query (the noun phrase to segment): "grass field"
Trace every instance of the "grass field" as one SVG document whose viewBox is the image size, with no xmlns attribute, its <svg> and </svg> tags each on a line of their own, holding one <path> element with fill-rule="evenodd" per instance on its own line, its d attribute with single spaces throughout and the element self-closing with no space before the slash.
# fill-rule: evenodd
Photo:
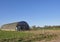
<svg viewBox="0 0 60 42">
<path fill-rule="evenodd" d="M 60 30 L 58 30 L 54 29 L 56 30 L 49 29 L 51 30 L 47 29 L 38 29 L 40 30 L 36 30 L 24 31 L 19 31 L 21 32 L 17 31 L 4 31 L 0 30 L 0 42 L 60 42 Z"/>
</svg>

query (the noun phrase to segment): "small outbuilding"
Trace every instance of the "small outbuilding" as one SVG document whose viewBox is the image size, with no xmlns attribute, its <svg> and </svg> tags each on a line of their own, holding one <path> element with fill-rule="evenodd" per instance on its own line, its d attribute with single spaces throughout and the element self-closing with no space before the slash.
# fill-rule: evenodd
<svg viewBox="0 0 60 42">
<path fill-rule="evenodd" d="M 25 30 L 29 30 L 30 29 L 28 23 L 24 21 L 19 21 L 21 22 L 17 22 L 6 24 L 4 24 L 1 28 L 1 30 L 3 30 L 10 31 L 8 30 L 13 31 L 18 31 Z"/>
</svg>

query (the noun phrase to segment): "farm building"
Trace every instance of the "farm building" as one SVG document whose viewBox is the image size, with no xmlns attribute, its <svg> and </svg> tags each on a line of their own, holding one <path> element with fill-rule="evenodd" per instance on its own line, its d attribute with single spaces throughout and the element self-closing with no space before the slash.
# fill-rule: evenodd
<svg viewBox="0 0 60 42">
<path fill-rule="evenodd" d="M 29 26 L 27 22 L 23 21 L 19 21 L 21 22 L 16 22 L 8 24 L 4 24 L 1 28 L 1 30 L 3 30 L 10 31 L 8 30 L 13 31 L 18 31 L 25 30 L 29 30 Z"/>
</svg>

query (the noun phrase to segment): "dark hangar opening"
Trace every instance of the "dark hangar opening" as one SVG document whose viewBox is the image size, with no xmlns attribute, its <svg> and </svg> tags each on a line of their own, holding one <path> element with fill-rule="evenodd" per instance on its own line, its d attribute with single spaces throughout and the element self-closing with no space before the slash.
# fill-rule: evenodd
<svg viewBox="0 0 60 42">
<path fill-rule="evenodd" d="M 16 30 L 17 28 L 17 31 L 25 30 L 29 30 L 29 26 L 27 22 L 23 21 L 19 22 L 18 21 L 16 28 L 17 26 Z"/>
</svg>

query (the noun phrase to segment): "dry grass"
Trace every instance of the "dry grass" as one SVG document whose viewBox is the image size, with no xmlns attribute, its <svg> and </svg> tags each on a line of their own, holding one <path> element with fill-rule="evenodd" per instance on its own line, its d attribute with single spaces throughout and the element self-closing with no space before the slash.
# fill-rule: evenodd
<svg viewBox="0 0 60 42">
<path fill-rule="evenodd" d="M 42 29 L 44 30 L 38 30 L 28 31 L 24 31 L 27 32 L 34 33 L 36 35 L 43 34 L 47 36 L 49 35 L 52 36 L 50 39 L 51 40 L 46 40 L 50 38 L 47 37 L 48 38 L 40 41 L 34 41 L 37 42 L 60 42 L 60 30 L 54 30 L 50 29 L 52 30 L 45 29 L 47 30 Z"/>
</svg>

